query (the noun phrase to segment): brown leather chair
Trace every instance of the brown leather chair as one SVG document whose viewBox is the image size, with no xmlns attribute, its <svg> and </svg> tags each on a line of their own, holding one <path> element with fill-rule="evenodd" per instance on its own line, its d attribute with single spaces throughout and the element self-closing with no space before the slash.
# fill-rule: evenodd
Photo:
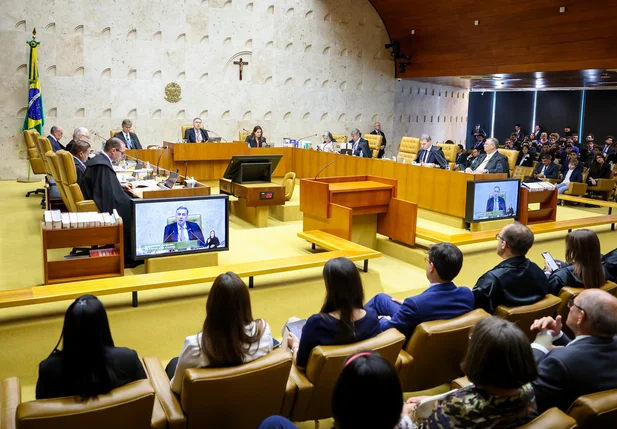
<svg viewBox="0 0 617 429">
<path fill-rule="evenodd" d="M 400 353 L 402 362 L 399 374 L 404 392 L 419 391 L 435 387 L 450 381 L 461 375 L 460 365 L 467 351 L 470 330 L 477 321 L 490 315 L 481 309 L 477 309 L 458 317 L 448 320 L 439 320 L 422 323 L 416 327 L 405 349 Z"/>
<path fill-rule="evenodd" d="M 305 372 L 300 371 L 294 364 L 291 371 L 290 377 L 298 389 L 291 416 L 291 421 L 298 421 L 317 420 L 332 417 L 331 403 L 334 387 L 343 368 L 345 359 L 350 355 L 363 350 L 373 350 L 377 352 L 394 366 L 397 362 L 398 356 L 405 339 L 404 335 L 395 329 L 390 329 L 373 338 L 347 345 L 327 346 L 318 346 L 313 349 Z"/>
<path fill-rule="evenodd" d="M 149 380 L 141 380 L 131 383 L 89 400 L 83 400 L 79 397 L 67 397 L 26 402 L 21 403 L 21 386 L 16 376 L 3 381 L 1 386 L 2 412 L 0 423 L 2 429 L 54 429 L 77 428 L 98 429 L 117 428 L 148 429 L 152 428 L 163 429 L 167 427 L 166 417 L 156 399 L 155 392 Z"/>
<path fill-rule="evenodd" d="M 368 141 L 369 147 L 371 151 L 372 158 L 377 158 L 378 155 L 380 150 L 380 146 L 382 145 L 383 137 L 384 136 L 369 134 L 368 133 L 363 135 L 363 139 L 364 138 Z"/>
<path fill-rule="evenodd" d="M 284 187 L 285 187 L 285 200 L 288 201 L 292 198 L 295 187 L 296 175 L 296 173 L 292 172 L 288 172 L 284 177 L 282 182 Z"/>
<path fill-rule="evenodd" d="M 529 305 L 514 307 L 506 307 L 502 305 L 498 306 L 493 315 L 507 320 L 514 323 L 526 334 L 530 341 L 534 341 L 537 332 L 532 332 L 529 328 L 536 319 L 547 316 L 553 316 L 557 310 L 561 302 L 559 298 L 549 293 L 545 298 L 533 304 Z"/>
<path fill-rule="evenodd" d="M 578 424 L 579 428 L 587 428 L 591 429 L 600 428 L 613 428 L 617 427 L 617 389 L 581 396 L 571 405 L 568 411 L 568 415 L 575 419 Z"/>
<path fill-rule="evenodd" d="M 170 388 L 170 382 L 158 358 L 145 358 L 144 362 L 149 376 L 152 380 L 158 398 L 167 416 L 169 428 L 216 428 L 253 429 L 268 416 L 279 414 L 289 416 L 296 389 L 294 384 L 289 379 L 289 374 L 292 364 L 292 357 L 288 350 L 278 349 L 259 359 L 236 367 L 220 368 L 188 369 L 185 373 L 180 401 Z"/>
<path fill-rule="evenodd" d="M 28 158 L 32 172 L 37 175 L 45 175 L 46 173 L 44 162 L 39 155 L 36 146 L 35 139 L 38 139 L 39 135 L 38 131 L 33 129 L 23 131 Z M 45 195 L 45 188 L 39 188 L 26 193 L 26 197 L 28 197 L 32 194 L 41 194 Z M 44 208 L 44 196 L 41 204 Z"/>
<path fill-rule="evenodd" d="M 577 423 L 575 419 L 567 415 L 557 408 L 551 408 L 530 422 L 524 425 L 519 427 L 519 429 L 572 429 L 577 428 Z"/>
<path fill-rule="evenodd" d="M 581 293 L 585 289 L 581 288 L 575 288 L 568 286 L 564 286 L 559 293 L 559 298 L 561 301 L 557 309 L 557 315 L 562 315 L 562 330 L 569 338 L 573 339 L 574 335 L 565 322 L 567 319 L 569 313 L 569 309 L 567 305 L 569 300 Z M 617 284 L 610 281 L 608 281 L 600 288 L 617 297 Z"/>
<path fill-rule="evenodd" d="M 76 168 L 72 156 L 68 151 L 61 150 L 56 153 L 61 184 L 65 190 L 69 205 L 68 207 L 71 212 L 100 212 L 99 208 L 93 200 L 85 200 L 81 189 L 77 181 Z"/>
</svg>

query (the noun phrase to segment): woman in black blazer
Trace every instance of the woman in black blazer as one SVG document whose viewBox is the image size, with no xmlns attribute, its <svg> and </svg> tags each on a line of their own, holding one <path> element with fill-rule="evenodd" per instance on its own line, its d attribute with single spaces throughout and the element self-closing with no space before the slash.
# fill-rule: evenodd
<svg viewBox="0 0 617 429">
<path fill-rule="evenodd" d="M 210 235 L 206 241 L 205 246 L 208 248 L 215 248 L 220 245 L 220 241 L 219 240 L 217 236 L 216 238 L 215 231 L 211 229 L 210 234 Z"/>
<path fill-rule="evenodd" d="M 596 153 L 594 162 L 591 165 L 588 176 L 587 183 L 592 186 L 596 185 L 598 179 L 606 179 L 610 178 L 611 168 L 610 164 L 606 162 L 602 154 L 603 153 Z"/>
<path fill-rule="evenodd" d="M 529 145 L 525 144 L 523 144 L 523 145 L 520 152 L 519 153 L 516 164 L 518 166 L 528 167 L 532 167 L 533 165 L 534 160 L 532 154 L 530 153 L 530 149 Z"/>
<path fill-rule="evenodd" d="M 245 140 L 249 145 L 249 147 L 254 148 L 258 148 L 266 146 L 266 139 L 263 135 L 263 129 L 259 126 L 255 126 L 252 133 L 247 136 Z"/>
<path fill-rule="evenodd" d="M 94 296 L 84 295 L 73 302 L 66 311 L 61 337 L 50 356 L 40 363 L 36 391 L 36 399 L 45 399 L 69 396 L 93 397 L 107 393 L 116 388 L 147 377 L 137 353 L 131 349 L 114 346 L 105 309 L 102 303 Z M 62 350 L 57 349 L 61 340 L 63 344 Z"/>
</svg>

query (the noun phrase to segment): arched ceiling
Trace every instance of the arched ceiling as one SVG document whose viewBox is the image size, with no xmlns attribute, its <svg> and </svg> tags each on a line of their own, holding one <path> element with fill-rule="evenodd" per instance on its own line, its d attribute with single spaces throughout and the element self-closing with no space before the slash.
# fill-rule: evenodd
<svg viewBox="0 0 617 429">
<path fill-rule="evenodd" d="M 538 72 L 553 72 L 594 69 L 617 69 L 617 1 L 609 0 L 370 0 L 382 18 L 392 40 L 401 42 L 401 52 L 409 56 L 410 60 L 398 60 L 409 63 L 403 72 L 397 67 L 397 78 L 432 78 L 440 76 L 493 76 L 501 74 L 520 74 Z M 562 13 L 560 7 L 566 7 Z"/>
</svg>

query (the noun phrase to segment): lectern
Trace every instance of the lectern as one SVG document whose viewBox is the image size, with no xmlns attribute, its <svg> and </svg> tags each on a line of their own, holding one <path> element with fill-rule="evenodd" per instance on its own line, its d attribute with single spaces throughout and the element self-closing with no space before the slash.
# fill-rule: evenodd
<svg viewBox="0 0 617 429">
<path fill-rule="evenodd" d="M 393 239 L 412 246 L 415 245 L 415 237 L 417 214 L 417 204 L 397 198 L 397 180 L 374 176 L 358 176 L 329 177 L 316 179 L 301 179 L 300 184 L 300 209 L 303 213 L 303 231 L 321 230 L 351 241 L 352 235 L 353 217 L 358 215 L 377 214 L 377 232 Z"/>
</svg>

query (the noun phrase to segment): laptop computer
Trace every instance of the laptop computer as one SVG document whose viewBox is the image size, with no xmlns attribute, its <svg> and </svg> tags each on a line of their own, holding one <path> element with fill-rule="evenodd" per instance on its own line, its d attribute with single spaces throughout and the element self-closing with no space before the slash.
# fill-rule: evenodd
<svg viewBox="0 0 617 429">
<path fill-rule="evenodd" d="M 175 185 L 180 175 L 176 172 L 171 172 L 169 176 L 164 183 L 160 183 L 157 185 L 161 188 L 166 189 L 172 189 Z"/>
</svg>

